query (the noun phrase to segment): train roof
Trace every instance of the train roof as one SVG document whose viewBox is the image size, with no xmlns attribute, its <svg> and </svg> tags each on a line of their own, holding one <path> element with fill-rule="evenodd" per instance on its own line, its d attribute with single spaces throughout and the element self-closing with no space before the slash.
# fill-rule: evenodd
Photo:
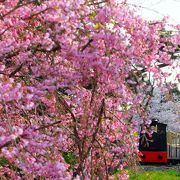
<svg viewBox="0 0 180 180">
<path fill-rule="evenodd" d="M 152 120 L 151 124 L 150 125 L 154 126 L 158 124 L 158 125 L 167 126 L 167 124 L 159 122 L 160 121 Z"/>
</svg>

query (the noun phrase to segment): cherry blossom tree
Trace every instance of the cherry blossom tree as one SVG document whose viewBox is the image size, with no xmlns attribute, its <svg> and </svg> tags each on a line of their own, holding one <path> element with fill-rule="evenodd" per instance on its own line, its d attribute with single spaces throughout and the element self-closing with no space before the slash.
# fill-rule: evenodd
<svg viewBox="0 0 180 180">
<path fill-rule="evenodd" d="M 105 0 L 10 0 L 0 0 L 0 7 L 0 116 L 0 156 L 6 163 L 0 167 L 0 175 L 5 176 L 9 179 L 70 179 L 74 178 L 91 179 L 97 178 L 102 179 L 113 178 L 113 173 L 118 170 L 123 170 L 123 166 L 130 166 L 134 162 L 138 152 L 137 147 L 138 138 L 136 134 L 136 124 L 133 120 L 133 115 L 138 113 L 145 122 L 147 118 L 143 102 L 148 102 L 150 96 L 148 87 L 142 76 L 143 71 L 154 73 L 154 78 L 159 79 L 159 86 L 162 75 L 161 70 L 156 61 L 166 64 L 171 64 L 171 58 L 168 52 L 174 52 L 179 41 L 179 36 L 161 37 L 159 32 L 163 30 L 165 25 L 165 19 L 161 22 L 149 22 L 136 15 L 135 10 L 129 7 L 126 1 Z M 120 179 L 127 179 L 127 172 L 123 171 L 119 176 Z"/>
<path fill-rule="evenodd" d="M 152 119 L 156 119 L 163 123 L 167 124 L 168 129 L 171 130 L 179 132 L 180 130 L 180 97 L 178 94 L 172 93 L 163 93 L 160 89 L 156 88 L 154 91 L 153 95 L 154 95 L 152 99 L 151 98 L 150 109 L 150 118 Z"/>
</svg>

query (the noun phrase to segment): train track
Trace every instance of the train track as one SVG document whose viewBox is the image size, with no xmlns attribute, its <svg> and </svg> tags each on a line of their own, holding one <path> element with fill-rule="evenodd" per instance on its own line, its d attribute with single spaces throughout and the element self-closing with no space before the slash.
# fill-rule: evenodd
<svg viewBox="0 0 180 180">
<path fill-rule="evenodd" d="M 180 172 L 180 164 L 176 165 L 140 165 L 140 169 L 144 171 L 163 171 L 174 170 Z"/>
</svg>

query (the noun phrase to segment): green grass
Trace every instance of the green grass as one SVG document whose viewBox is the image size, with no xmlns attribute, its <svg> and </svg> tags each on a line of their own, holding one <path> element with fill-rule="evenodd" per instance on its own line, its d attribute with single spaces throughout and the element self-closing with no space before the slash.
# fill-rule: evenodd
<svg viewBox="0 0 180 180">
<path fill-rule="evenodd" d="M 130 171 L 126 169 L 126 172 L 127 170 L 130 178 L 130 180 L 180 180 L 180 172 L 174 171 L 176 170 L 160 171 L 140 171 L 136 172 Z M 66 162 L 72 166 L 74 166 L 75 162 L 75 158 L 73 154 L 69 153 L 63 153 L 63 155 L 65 159 Z M 1 157 L 0 160 L 0 167 L 3 166 L 8 165 L 9 163 L 5 158 Z M 114 174 L 115 180 L 117 179 L 118 180 L 117 175 L 118 174 L 120 174 L 124 171 L 119 171 Z"/>
<path fill-rule="evenodd" d="M 134 173 L 133 172 L 129 173 L 130 177 L 130 180 L 180 180 L 180 172 L 174 171 L 170 170 L 172 171 L 142 171 Z"/>
</svg>

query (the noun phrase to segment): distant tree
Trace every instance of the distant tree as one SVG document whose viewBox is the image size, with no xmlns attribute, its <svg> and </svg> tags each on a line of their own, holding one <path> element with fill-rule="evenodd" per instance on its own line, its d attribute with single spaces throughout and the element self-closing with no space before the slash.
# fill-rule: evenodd
<svg viewBox="0 0 180 180">
<path fill-rule="evenodd" d="M 175 131 L 180 132 L 180 96 L 178 91 L 174 92 L 164 93 L 159 89 L 157 87 L 154 91 L 153 96 L 150 103 L 150 118 L 159 120 L 159 122 L 166 123 L 168 128 L 169 129 Z"/>
</svg>

